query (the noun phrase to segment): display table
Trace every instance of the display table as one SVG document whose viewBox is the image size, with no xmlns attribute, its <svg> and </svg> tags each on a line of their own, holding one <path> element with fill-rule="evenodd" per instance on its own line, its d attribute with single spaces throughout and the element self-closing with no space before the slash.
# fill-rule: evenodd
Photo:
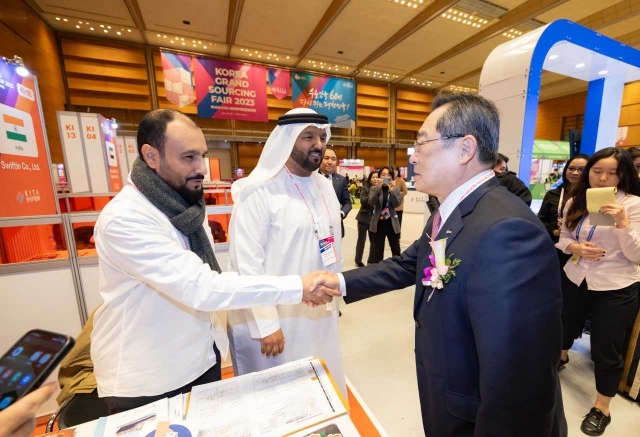
<svg viewBox="0 0 640 437">
<path fill-rule="evenodd" d="M 419 192 L 413 187 L 408 187 L 408 192 L 404 199 L 404 211 L 408 213 L 417 213 L 421 214 L 425 212 L 425 207 L 428 197 L 426 194 Z"/>
</svg>

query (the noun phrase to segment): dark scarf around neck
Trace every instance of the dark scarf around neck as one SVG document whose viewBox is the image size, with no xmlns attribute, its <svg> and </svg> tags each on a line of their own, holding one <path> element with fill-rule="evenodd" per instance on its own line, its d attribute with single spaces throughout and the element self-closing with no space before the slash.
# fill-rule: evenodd
<svg viewBox="0 0 640 437">
<path fill-rule="evenodd" d="M 206 206 L 203 198 L 193 205 L 189 205 L 187 201 L 172 187 L 168 184 L 138 156 L 132 167 L 131 178 L 138 190 L 157 208 L 168 217 L 172 225 L 188 238 L 191 251 L 197 255 L 215 271 L 222 273 L 203 225 L 206 215 Z"/>
</svg>

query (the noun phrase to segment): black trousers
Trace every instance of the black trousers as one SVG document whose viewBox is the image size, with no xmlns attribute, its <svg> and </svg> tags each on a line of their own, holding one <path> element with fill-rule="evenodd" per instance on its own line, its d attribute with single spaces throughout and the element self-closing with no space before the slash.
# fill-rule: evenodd
<svg viewBox="0 0 640 437">
<path fill-rule="evenodd" d="M 591 317 L 591 354 L 595 369 L 596 388 L 599 393 L 605 396 L 614 397 L 622 377 L 624 366 L 623 352 L 625 348 L 624 342 L 627 332 L 634 321 L 638 308 L 638 294 L 640 290 L 640 281 L 622 289 L 607 291 L 594 291 L 590 290 L 583 296 L 587 300 L 579 308 L 583 308 L 581 318 L 576 318 L 574 329 L 579 323 L 583 324 L 590 311 Z M 563 346 L 566 350 L 571 346 L 567 341 Z"/>
<path fill-rule="evenodd" d="M 214 350 L 216 357 L 216 364 L 195 380 L 182 387 L 163 394 L 153 396 L 131 397 L 107 397 L 103 398 L 108 407 L 110 415 L 130 410 L 156 401 L 167 397 L 170 398 L 178 395 L 182 393 L 187 393 L 191 391 L 192 387 L 221 380 L 221 355 L 214 343 Z"/>
<path fill-rule="evenodd" d="M 378 220 L 377 231 L 378 232 L 372 233 L 373 240 L 372 241 L 374 248 L 374 256 L 371 260 L 371 263 L 378 263 L 384 259 L 385 239 L 388 239 L 393 256 L 401 255 L 400 245 L 399 243 L 400 239 L 399 234 L 396 234 L 393 228 L 391 220 L 387 219 L 388 220 Z"/>
<path fill-rule="evenodd" d="M 372 255 L 374 250 L 372 234 L 369 230 L 369 224 L 361 222 L 358 222 L 358 235 L 356 247 L 355 262 L 358 263 L 362 263 L 363 256 L 365 243 L 367 238 L 367 234 L 369 235 L 370 249 L 369 253 L 368 262 L 370 264 L 372 259 Z"/>
</svg>

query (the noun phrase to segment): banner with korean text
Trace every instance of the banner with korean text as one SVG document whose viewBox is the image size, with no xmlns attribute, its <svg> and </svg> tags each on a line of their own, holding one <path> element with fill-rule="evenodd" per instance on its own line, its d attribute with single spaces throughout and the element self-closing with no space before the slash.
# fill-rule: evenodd
<svg viewBox="0 0 640 437">
<path fill-rule="evenodd" d="M 307 107 L 327 116 L 331 124 L 347 127 L 355 123 L 356 111 L 356 86 L 355 81 L 333 77 L 316 75 L 307 73 L 292 72 L 292 96 L 294 108 Z"/>
<path fill-rule="evenodd" d="M 280 68 L 268 67 L 268 73 L 269 87 L 272 94 L 275 97 L 279 100 L 286 98 L 290 93 L 291 89 L 290 72 L 289 70 L 281 69 Z"/>
<path fill-rule="evenodd" d="M 266 82 L 266 70 L 263 66 L 195 57 L 194 62 L 194 76 L 196 85 L 197 109 L 198 117 L 207 118 L 268 122 Z"/>
<path fill-rule="evenodd" d="M 17 74 L 15 66 L 0 62 L 0 217 L 13 217 L 54 214 L 57 212 L 51 172 L 51 168 L 41 112 L 36 78 L 31 75 L 24 77 Z"/>
<path fill-rule="evenodd" d="M 161 58 L 166 95 L 167 100 L 181 108 L 195 101 L 193 83 L 191 69 L 191 63 L 192 57 L 189 55 L 161 51 Z"/>
</svg>

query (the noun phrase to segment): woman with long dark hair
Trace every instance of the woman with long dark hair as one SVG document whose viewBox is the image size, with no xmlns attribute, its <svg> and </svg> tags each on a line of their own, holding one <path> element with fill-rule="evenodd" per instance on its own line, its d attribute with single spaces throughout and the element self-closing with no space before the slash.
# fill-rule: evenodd
<svg viewBox="0 0 640 437">
<path fill-rule="evenodd" d="M 541 221 L 545 226 L 554 243 L 558 243 L 562 222 L 562 212 L 568 198 L 571 186 L 578 182 L 585 169 L 589 157 L 581 153 L 571 158 L 565 165 L 562 176 L 562 184 L 558 187 L 547 192 L 542 203 L 538 216 Z M 563 334 L 563 348 L 558 369 L 562 369 L 569 361 L 568 351 L 574 340 L 582 334 L 582 326 L 578 326 L 583 317 L 584 310 L 582 307 L 586 301 L 585 296 L 588 290 L 584 281 L 579 287 L 568 279 L 565 273 L 561 270 L 562 292 L 563 298 L 562 317 L 564 329 Z M 559 263 L 564 266 L 571 256 L 557 249 Z"/>
<path fill-rule="evenodd" d="M 371 264 L 372 256 L 374 252 L 373 242 L 374 243 L 369 227 L 371 223 L 372 213 L 373 209 L 369 203 L 369 193 L 372 185 L 371 182 L 373 178 L 378 179 L 378 171 L 374 171 L 369 174 L 367 179 L 361 188 L 360 193 L 360 210 L 356 217 L 358 224 L 358 237 L 356 247 L 355 262 L 358 267 L 364 267 L 362 260 L 367 234 L 369 234 L 370 249 L 369 251 L 368 264 Z"/>
<path fill-rule="evenodd" d="M 575 323 L 583 324 L 588 312 L 591 312 L 591 355 L 595 365 L 595 377 L 597 396 L 593 407 L 583 420 L 581 428 L 586 435 L 602 435 L 611 421 L 610 402 L 615 395 L 622 377 L 624 340 L 638 309 L 638 296 L 640 284 L 640 184 L 630 155 L 621 148 L 608 148 L 596 152 L 589 160 L 578 182 L 574 184 L 565 208 L 562 230 L 557 247 L 573 257 L 564 267 L 567 277 L 578 286 L 586 281 L 588 289 L 582 317 L 576 319 Z M 611 216 L 616 226 L 592 226 L 587 208 L 587 189 L 617 187 L 615 202 L 601 207 L 600 213 Z"/>
</svg>

